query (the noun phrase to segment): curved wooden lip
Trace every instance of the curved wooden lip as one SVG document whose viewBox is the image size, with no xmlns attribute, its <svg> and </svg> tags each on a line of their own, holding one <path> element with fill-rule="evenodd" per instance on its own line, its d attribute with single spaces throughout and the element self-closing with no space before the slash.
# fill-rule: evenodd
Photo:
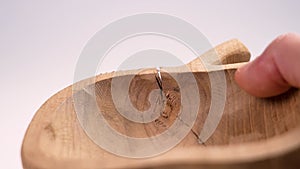
<svg viewBox="0 0 300 169">
<path fill-rule="evenodd" d="M 229 145 L 225 145 L 201 147 L 189 147 L 175 150 L 171 150 L 164 154 L 144 160 L 139 160 L 139 162 L 133 161 L 128 161 L 127 165 L 115 163 L 113 167 L 125 167 L 135 168 L 147 166 L 154 166 L 161 165 L 161 160 L 163 160 L 165 164 L 176 164 L 180 163 L 199 164 L 227 164 L 249 162 L 268 159 L 289 153 L 290 152 L 300 149 L 300 125 L 296 128 L 274 137 L 265 140 Z M 32 119 L 33 122 L 35 120 L 38 113 L 45 109 L 50 103 L 52 107 L 58 107 L 61 102 L 55 102 L 52 100 L 67 100 L 72 94 L 73 85 L 71 85 L 61 90 L 52 96 L 42 105 Z M 224 65 L 215 65 L 208 71 L 207 69 L 191 67 L 191 72 L 212 72 L 214 71 L 230 69 L 237 69 L 248 62 L 244 62 L 242 63 L 235 63 Z M 114 77 L 114 72 L 102 74 L 95 77 L 76 82 L 82 87 L 87 85 Z M 119 76 L 123 75 L 136 74 L 137 70 L 132 71 L 123 71 L 118 73 Z M 31 124 L 30 124 L 25 134 L 21 150 L 21 156 L 24 157 L 24 141 L 28 134 L 28 129 L 30 128 Z M 142 74 L 153 74 L 153 69 L 148 71 L 143 71 Z M 174 70 L 168 73 L 176 72 L 181 69 L 175 68 Z"/>
<path fill-rule="evenodd" d="M 156 69 L 154 68 L 149 68 L 145 69 L 127 70 L 122 70 L 120 71 L 101 74 L 94 77 L 88 78 L 75 83 L 75 84 L 71 85 L 74 91 L 80 90 L 89 85 L 97 83 L 97 82 L 110 79 L 123 76 L 148 75 L 155 75 L 156 73 Z M 217 71 L 223 71 L 227 70 L 236 69 L 248 63 L 249 62 L 244 62 L 240 63 L 235 63 L 224 65 L 209 65 L 209 67 L 204 66 L 206 65 L 201 64 L 197 64 L 197 67 L 191 67 L 187 65 L 179 67 L 169 67 L 165 68 L 163 67 L 162 66 L 161 71 L 165 71 L 170 74 L 175 73 L 197 73 L 201 72 L 206 73 L 211 73 Z"/>
</svg>

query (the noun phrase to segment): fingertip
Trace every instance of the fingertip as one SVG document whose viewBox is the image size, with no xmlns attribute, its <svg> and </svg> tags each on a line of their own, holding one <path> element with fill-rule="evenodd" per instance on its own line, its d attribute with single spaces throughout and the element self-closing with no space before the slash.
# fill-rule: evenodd
<svg viewBox="0 0 300 169">
<path fill-rule="evenodd" d="M 259 97 L 269 97 L 278 95 L 285 92 L 291 88 L 291 86 L 295 87 L 300 88 L 300 69 L 299 65 L 300 59 L 300 35 L 295 33 L 287 33 L 277 37 L 266 49 L 261 56 L 257 57 L 255 60 L 240 68 L 236 71 L 235 76 L 236 83 L 243 89 L 250 94 Z"/>
<path fill-rule="evenodd" d="M 277 95 L 282 93 L 286 91 L 291 87 L 285 83 L 282 78 L 279 72 L 278 71 L 276 66 L 269 55 L 263 54 L 257 58 L 253 61 L 241 67 L 236 71 L 235 76 L 236 83 L 244 90 L 248 93 L 254 96 L 259 97 L 269 97 Z"/>
</svg>

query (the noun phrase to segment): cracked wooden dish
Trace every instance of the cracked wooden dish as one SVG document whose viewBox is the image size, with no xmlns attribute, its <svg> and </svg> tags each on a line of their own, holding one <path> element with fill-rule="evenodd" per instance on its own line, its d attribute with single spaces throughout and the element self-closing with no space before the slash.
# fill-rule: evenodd
<svg viewBox="0 0 300 169">
<path fill-rule="evenodd" d="M 21 151 L 22 161 L 24 169 L 63 169 L 76 169 L 83 168 L 88 169 L 111 168 L 191 168 L 220 169 L 231 168 L 240 169 L 257 168 L 300 169 L 300 114 L 299 89 L 293 89 L 282 95 L 267 99 L 262 99 L 251 96 L 240 89 L 234 81 L 234 73 L 238 67 L 249 61 L 250 53 L 238 40 L 232 40 L 219 45 L 214 49 L 219 55 L 225 74 L 227 84 L 226 89 L 226 101 L 223 115 L 213 135 L 203 144 L 199 144 L 199 135 L 210 108 L 211 95 L 208 74 L 201 64 L 198 58 L 187 64 L 197 81 L 199 93 L 201 100 L 197 118 L 191 130 L 185 138 L 173 149 L 156 157 L 141 159 L 124 158 L 110 153 L 100 148 L 86 135 L 77 118 L 72 101 L 72 86 L 65 88 L 46 101 L 37 112 L 29 126 L 25 135 Z M 166 73 L 161 73 L 164 80 L 163 87 L 163 92 L 167 99 L 164 106 L 162 115 L 152 122 L 144 124 L 132 122 L 119 115 L 112 102 L 112 97 L 110 92 L 112 73 L 98 75 L 94 83 L 98 106 L 102 108 L 104 117 L 112 127 L 121 133 L 133 137 L 149 137 L 164 132 L 174 121 L 181 106 L 180 100 L 181 96 L 180 89 L 174 79 Z M 152 69 L 135 75 L 129 89 L 129 96 L 132 103 L 137 109 L 142 110 L 149 108 L 148 96 L 151 91 L 158 88 Z M 208 58 L 213 50 L 203 54 L 202 58 Z M 210 64 L 214 65 L 221 64 L 214 60 L 209 60 Z M 86 85 L 91 82 L 87 80 L 79 83 Z M 209 70 L 217 74 L 221 69 Z M 182 73 L 180 67 L 176 73 Z"/>
</svg>

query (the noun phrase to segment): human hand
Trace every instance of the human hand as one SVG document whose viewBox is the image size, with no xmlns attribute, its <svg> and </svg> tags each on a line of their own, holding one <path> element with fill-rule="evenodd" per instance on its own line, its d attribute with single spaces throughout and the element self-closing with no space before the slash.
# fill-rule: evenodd
<svg viewBox="0 0 300 169">
<path fill-rule="evenodd" d="M 254 96 L 261 97 L 269 97 L 273 96 L 278 95 L 287 91 L 292 87 L 300 88 L 300 35 L 293 33 L 289 33 L 280 36 L 275 39 L 258 58 L 244 66 L 238 69 L 235 74 L 235 78 L 238 85 L 247 92 Z"/>
</svg>

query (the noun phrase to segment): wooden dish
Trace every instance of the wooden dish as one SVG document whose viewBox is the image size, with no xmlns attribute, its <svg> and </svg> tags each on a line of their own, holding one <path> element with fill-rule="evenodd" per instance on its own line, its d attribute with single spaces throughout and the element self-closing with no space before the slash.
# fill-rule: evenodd
<svg viewBox="0 0 300 169">
<path fill-rule="evenodd" d="M 198 88 L 198 92 L 193 92 L 201 98 L 196 120 L 191 129 L 181 142 L 169 151 L 154 157 L 137 159 L 122 157 L 106 151 L 92 141 L 83 129 L 75 113 L 72 86 L 63 89 L 46 101 L 37 112 L 30 124 L 25 135 L 21 151 L 22 161 L 24 169 L 65 169 L 134 168 L 164 168 L 205 169 L 248 169 L 253 168 L 300 169 L 300 105 L 299 98 L 300 94 L 298 89 L 293 89 L 282 95 L 266 99 L 257 98 L 249 95 L 239 88 L 235 82 L 234 77 L 235 70 L 249 60 L 250 54 L 244 45 L 237 40 L 231 40 L 218 46 L 201 56 L 204 61 L 212 65 L 212 69 L 205 69 L 199 57 L 186 65 L 194 75 Z M 166 97 L 163 107 L 163 114 L 154 121 L 145 124 L 132 122 L 119 114 L 112 101 L 111 84 L 114 73 L 103 74 L 77 83 L 78 86 L 94 86 L 98 105 L 103 111 L 101 112 L 111 127 L 123 134 L 132 137 L 145 138 L 157 135 L 168 129 L 177 118 L 181 105 L 182 91 L 170 74 L 177 75 L 187 73 L 179 66 L 170 73 L 162 72 L 163 84 L 163 92 Z M 204 126 L 210 110 L 212 97 L 209 73 L 217 75 L 223 73 L 226 81 L 225 105 L 222 117 L 214 132 L 203 144 L 199 143 L 201 130 Z M 159 88 L 155 78 L 155 69 L 148 69 L 135 75 L 129 87 L 129 97 L 133 105 L 140 110 L 145 110 L 149 108 L 149 95 L 152 90 Z M 215 51 L 219 54 L 220 60 L 211 59 L 210 57 Z M 119 76 L 126 76 L 133 73 L 130 71 L 123 71 Z M 185 79 L 187 84 L 182 87 L 189 87 L 189 79 Z M 93 126 L 96 130 L 99 126 Z M 121 104 L 126 107 L 125 102 Z"/>
</svg>

